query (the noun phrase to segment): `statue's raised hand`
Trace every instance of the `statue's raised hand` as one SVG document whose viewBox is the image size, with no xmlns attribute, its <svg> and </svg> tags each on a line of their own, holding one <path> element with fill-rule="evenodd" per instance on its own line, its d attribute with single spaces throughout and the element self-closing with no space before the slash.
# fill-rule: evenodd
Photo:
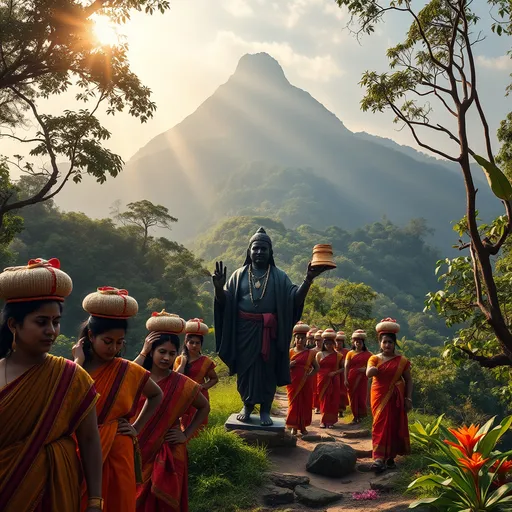
<svg viewBox="0 0 512 512">
<path fill-rule="evenodd" d="M 329 268 L 331 267 L 323 266 L 317 266 L 313 267 L 311 262 L 309 262 L 307 270 L 306 279 L 307 281 L 312 282 L 313 280 L 324 272 L 331 269 Z"/>
<path fill-rule="evenodd" d="M 222 261 L 220 261 L 215 263 L 216 267 L 214 273 L 212 274 L 212 278 L 213 284 L 216 290 L 222 290 L 226 284 L 227 276 L 227 267 L 225 267 Z"/>
</svg>

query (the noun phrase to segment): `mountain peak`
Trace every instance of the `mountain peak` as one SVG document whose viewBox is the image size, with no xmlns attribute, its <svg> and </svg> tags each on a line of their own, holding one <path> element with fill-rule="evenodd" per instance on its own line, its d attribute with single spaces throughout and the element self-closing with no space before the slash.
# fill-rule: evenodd
<svg viewBox="0 0 512 512">
<path fill-rule="evenodd" d="M 246 82 L 263 81 L 267 83 L 284 84 L 290 84 L 286 78 L 283 70 L 278 61 L 265 52 L 253 54 L 246 54 L 240 59 L 235 72 L 232 78 L 237 81 Z"/>
</svg>

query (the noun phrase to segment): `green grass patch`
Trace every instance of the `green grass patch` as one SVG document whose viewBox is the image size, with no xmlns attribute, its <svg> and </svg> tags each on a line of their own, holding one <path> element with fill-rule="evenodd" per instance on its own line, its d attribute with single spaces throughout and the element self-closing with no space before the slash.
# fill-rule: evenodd
<svg viewBox="0 0 512 512">
<path fill-rule="evenodd" d="M 191 441 L 189 447 L 189 455 L 190 499 L 189 504 L 191 512 L 210 512 L 214 511 L 235 512 L 245 509 L 255 505 L 258 487 L 262 484 L 269 465 L 265 449 L 246 445 L 244 441 L 235 434 L 227 432 L 220 426 L 213 426 L 204 431 L 199 437 Z"/>
<path fill-rule="evenodd" d="M 236 378 L 234 377 L 221 378 L 218 384 L 209 391 L 211 409 L 209 417 L 209 425 L 213 427 L 216 426 L 222 426 L 232 413 L 240 411 L 242 407 L 242 403 L 236 387 Z"/>
</svg>

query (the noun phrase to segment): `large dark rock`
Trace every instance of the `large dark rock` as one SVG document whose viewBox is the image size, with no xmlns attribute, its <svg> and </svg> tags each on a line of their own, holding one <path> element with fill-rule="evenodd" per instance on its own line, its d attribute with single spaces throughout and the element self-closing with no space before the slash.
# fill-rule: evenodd
<svg viewBox="0 0 512 512">
<path fill-rule="evenodd" d="M 270 449 L 274 448 L 289 447 L 295 447 L 297 443 L 297 438 L 291 435 L 287 432 L 275 432 L 252 430 L 233 430 L 233 432 L 243 439 L 247 444 L 252 445 L 264 446 Z"/>
<path fill-rule="evenodd" d="M 275 486 L 276 485 L 268 485 L 263 488 L 262 499 L 265 505 L 269 505 L 271 506 L 289 504 L 294 502 L 295 498 L 293 490 Z"/>
<path fill-rule="evenodd" d="M 291 474 L 287 474 L 272 472 L 269 476 L 270 481 L 276 486 L 293 490 L 298 485 L 306 485 L 310 483 L 309 477 L 305 476 L 300 476 Z"/>
<path fill-rule="evenodd" d="M 357 457 L 355 450 L 351 447 L 343 443 L 330 443 L 317 445 L 314 450 L 310 455 L 306 467 L 307 471 L 324 476 L 335 477 L 343 477 L 353 472 L 355 468 Z"/>
<path fill-rule="evenodd" d="M 370 488 L 374 490 L 389 492 L 394 491 L 399 483 L 399 473 L 396 471 L 391 471 L 383 474 L 370 481 Z"/>
<path fill-rule="evenodd" d="M 295 493 L 297 500 L 301 503 L 310 507 L 318 507 L 333 503 L 341 499 L 343 495 L 335 493 L 309 485 L 300 485 L 295 488 Z"/>
</svg>

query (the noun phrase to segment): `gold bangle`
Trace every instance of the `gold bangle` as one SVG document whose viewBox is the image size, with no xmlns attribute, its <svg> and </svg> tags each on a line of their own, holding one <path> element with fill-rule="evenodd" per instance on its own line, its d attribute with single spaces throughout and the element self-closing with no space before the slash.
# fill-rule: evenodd
<svg viewBox="0 0 512 512">
<path fill-rule="evenodd" d="M 98 508 L 99 510 L 103 511 L 104 500 L 102 498 L 96 497 L 92 497 L 88 499 L 88 507 L 94 508 Z"/>
<path fill-rule="evenodd" d="M 138 354 L 144 358 L 148 357 L 147 356 L 147 355 L 142 353 L 141 351 L 140 353 Z"/>
</svg>

